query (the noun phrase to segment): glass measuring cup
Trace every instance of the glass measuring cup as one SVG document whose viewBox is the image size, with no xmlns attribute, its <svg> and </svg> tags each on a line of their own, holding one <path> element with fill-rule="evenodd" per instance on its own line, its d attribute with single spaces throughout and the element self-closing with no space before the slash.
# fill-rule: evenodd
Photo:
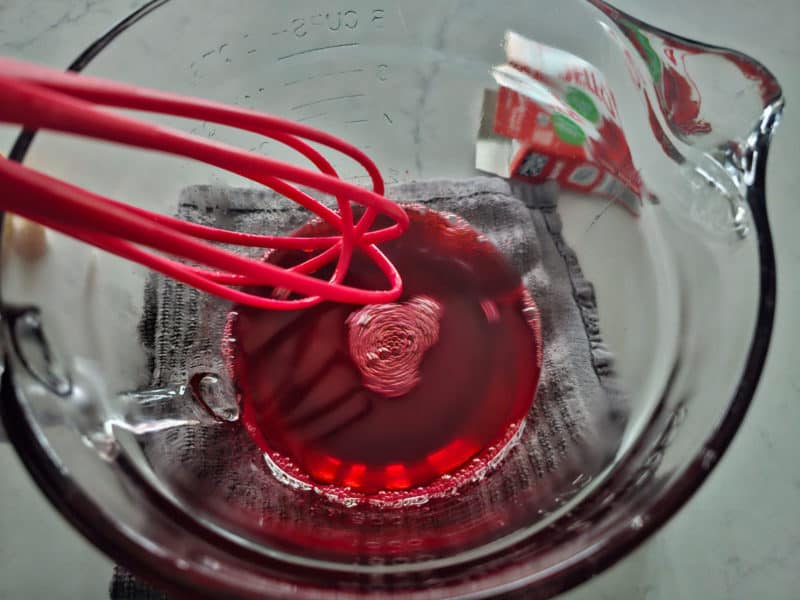
<svg viewBox="0 0 800 600">
<path fill-rule="evenodd" d="M 34 268 L 11 255 L 3 268 L 3 299 L 24 307 L 39 306 L 49 341 L 61 349 L 62 363 L 49 364 L 38 350 L 40 320 L 32 310 L 6 311 L 15 399 L 3 403 L 17 447 L 65 512 L 99 545 L 145 574 L 175 585 L 251 594 L 329 586 L 409 594 L 417 587 L 438 587 L 442 593 L 481 593 L 536 583 L 541 594 L 561 589 L 596 571 L 642 539 L 679 506 L 716 461 L 739 422 L 758 375 L 769 335 L 773 286 L 769 234 L 763 214 L 763 163 L 780 96 L 762 97 L 769 80 L 750 79 L 735 62 L 745 58 L 706 49 L 686 57 L 686 68 L 704 102 L 694 120 L 710 123 L 711 131 L 687 131 L 683 118 L 661 110 L 652 54 L 666 64 L 670 37 L 587 3 L 510 3 L 488 18 L 482 3 L 404 3 L 402 10 L 356 3 L 340 11 L 309 3 L 241 3 L 227 15 L 215 5 L 173 1 L 159 4 L 88 63 L 87 72 L 160 87 L 159 72 L 169 73 L 170 89 L 243 103 L 310 122 L 364 145 L 390 177 L 400 180 L 471 175 L 482 89 L 495 85 L 488 69 L 503 61 L 501 43 L 506 28 L 570 51 L 600 66 L 618 97 L 628 140 L 638 165 L 661 204 L 645 204 L 636 223 L 617 207 L 564 195 L 559 203 L 566 236 L 597 291 L 601 327 L 633 404 L 614 456 L 554 489 L 531 483 L 501 496 L 502 469 L 485 482 L 493 508 L 468 495 L 402 514 L 344 511 L 260 477 L 257 483 L 306 507 L 308 528 L 321 531 L 319 538 L 362 541 L 354 555 L 287 534 L 282 543 L 261 536 L 254 523 L 194 498 L 179 479 L 166 479 L 137 454 L 139 429 L 227 425 L 236 415 L 225 394 L 206 396 L 207 410 L 179 387 L 148 391 L 141 381 L 147 369 L 137 335 L 146 273 L 51 235 L 51 255 Z M 183 187 L 204 182 L 239 183 L 190 165 L 42 134 L 32 145 L 26 162 L 77 182 L 170 213 Z M 433 550 L 418 542 L 424 526 L 448 516 L 459 530 L 431 528 L 430 537 L 454 536 L 453 544 Z M 644 80 L 664 136 L 659 139 L 650 126 L 646 103 L 636 86 L 636 73 Z M 196 123 L 179 124 L 217 137 L 227 134 Z M 684 158 L 667 155 L 658 140 L 667 140 Z M 260 140 L 224 138 L 250 148 Z"/>
</svg>

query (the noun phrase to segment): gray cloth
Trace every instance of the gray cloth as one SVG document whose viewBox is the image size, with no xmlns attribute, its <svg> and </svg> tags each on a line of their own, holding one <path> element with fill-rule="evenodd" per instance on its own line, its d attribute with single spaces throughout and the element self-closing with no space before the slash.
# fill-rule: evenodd
<svg viewBox="0 0 800 600">
<path fill-rule="evenodd" d="M 120 566 L 115 566 L 110 588 L 110 599 L 115 600 L 170 600 L 167 595 L 155 589 L 138 579 L 128 570 Z"/>
<path fill-rule="evenodd" d="M 386 195 L 396 201 L 423 203 L 436 210 L 456 213 L 488 237 L 517 269 L 540 308 L 544 357 L 539 387 L 523 438 L 501 465 L 504 489 L 492 489 L 492 474 L 475 492 L 467 514 L 463 506 L 447 505 L 437 514 L 437 526 L 452 512 L 454 521 L 486 510 L 535 480 L 543 499 L 568 482 L 597 472 L 616 452 L 627 417 L 627 404 L 614 377 L 612 357 L 601 339 L 594 290 L 583 276 L 575 254 L 562 239 L 560 218 L 557 213 L 557 189 L 551 185 L 511 187 L 506 180 L 483 177 L 459 181 L 443 180 L 403 184 L 391 187 Z M 232 502 L 246 514 L 280 514 L 283 519 L 292 519 L 296 496 L 304 492 L 285 490 L 269 493 L 260 491 L 260 486 L 274 486 L 271 476 L 239 458 L 242 453 L 259 453 L 243 431 L 237 439 L 229 429 L 223 435 L 198 427 L 193 430 L 177 429 L 152 437 L 144 450 L 158 475 L 191 493 L 220 499 L 221 505 Z M 193 373 L 222 370 L 219 343 L 227 305 L 157 274 L 148 283 L 141 334 L 150 358 L 153 387 L 186 382 Z M 184 219 L 238 231 L 284 234 L 296 229 L 309 217 L 305 211 L 267 191 L 200 186 L 183 191 L 177 216 Z M 143 598 L 140 587 L 127 572 L 116 571 L 112 587 L 112 599 Z"/>
</svg>

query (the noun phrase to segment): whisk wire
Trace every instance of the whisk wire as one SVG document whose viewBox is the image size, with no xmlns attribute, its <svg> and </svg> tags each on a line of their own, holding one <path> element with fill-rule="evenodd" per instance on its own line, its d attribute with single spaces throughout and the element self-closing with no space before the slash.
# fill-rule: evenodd
<svg viewBox="0 0 800 600">
<path fill-rule="evenodd" d="M 219 167 L 262 184 L 311 211 L 337 231 L 339 235 L 294 238 L 241 233 L 190 223 L 105 197 L 5 159 L 0 159 L 0 179 L 3 183 L 0 207 L 124 258 L 132 260 L 202 290 L 238 303 L 279 310 L 306 308 L 324 300 L 363 304 L 392 301 L 400 295 L 403 285 L 398 271 L 375 245 L 398 237 L 408 226 L 408 217 L 400 206 L 383 196 L 384 184 L 376 165 L 358 148 L 334 136 L 299 123 L 227 105 L 150 90 L 0 58 L 0 120 L 33 129 L 47 129 L 186 157 Z M 299 152 L 319 170 L 314 171 L 111 111 L 101 105 L 200 119 L 251 131 L 271 138 Z M 234 253 L 208 242 L 268 248 L 319 252 L 290 270 Z M 390 285 L 387 290 L 366 290 L 343 284 L 356 248 L 367 255 L 385 275 Z M 352 158 L 366 170 L 372 181 L 372 191 L 342 180 L 330 162 L 304 139 L 329 147 Z M 240 290 L 236 286 L 278 287 L 306 297 L 287 299 L 267 297 Z M 294 184 L 336 197 L 338 212 L 332 210 Z M 337 264 L 328 282 L 310 275 L 335 260 Z M 392 218 L 395 224 L 375 230 L 369 230 L 380 213 Z M 353 219 L 351 200 L 367 207 L 357 224 Z"/>
</svg>

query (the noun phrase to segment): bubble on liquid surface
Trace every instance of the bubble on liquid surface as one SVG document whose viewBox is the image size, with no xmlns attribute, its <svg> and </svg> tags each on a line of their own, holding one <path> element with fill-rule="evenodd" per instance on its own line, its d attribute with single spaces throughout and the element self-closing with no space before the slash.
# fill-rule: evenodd
<svg viewBox="0 0 800 600">
<path fill-rule="evenodd" d="M 478 484 L 500 466 L 503 461 L 519 444 L 525 430 L 525 420 L 509 425 L 506 433 L 496 446 L 487 448 L 474 459 L 460 468 L 448 473 L 443 474 L 429 484 L 406 490 L 383 490 L 376 493 L 363 493 L 357 490 L 336 485 L 316 485 L 287 457 L 276 454 L 264 454 L 264 460 L 271 474 L 279 481 L 291 488 L 304 491 L 311 491 L 331 502 L 352 508 L 365 505 L 387 510 L 394 510 L 416 506 L 423 506 L 433 500 L 457 496 L 466 485 Z"/>
<path fill-rule="evenodd" d="M 419 382 L 421 377 L 419 369 L 426 351 L 439 340 L 439 321 L 443 311 L 442 305 L 431 297 L 419 296 L 402 303 L 390 303 L 379 305 L 368 305 L 354 312 L 347 318 L 349 351 L 352 359 L 359 370 L 365 387 L 386 397 L 395 398 L 408 394 Z"/>
</svg>

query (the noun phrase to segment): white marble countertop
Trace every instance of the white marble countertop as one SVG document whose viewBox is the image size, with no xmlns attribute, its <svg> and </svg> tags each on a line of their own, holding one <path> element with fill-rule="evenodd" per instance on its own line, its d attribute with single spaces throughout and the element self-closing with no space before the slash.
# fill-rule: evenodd
<svg viewBox="0 0 800 600">
<path fill-rule="evenodd" d="M 701 40 L 739 49 L 763 61 L 781 81 L 789 107 L 772 148 L 768 174 L 769 211 L 777 250 L 779 293 L 775 334 L 767 366 L 755 400 L 745 422 L 718 468 L 683 510 L 639 550 L 602 575 L 563 597 L 570 600 L 621 599 L 675 600 L 706 599 L 797 598 L 800 590 L 800 473 L 797 467 L 798 436 L 795 430 L 800 422 L 800 371 L 797 367 L 800 283 L 800 203 L 795 196 L 800 180 L 795 162 L 800 131 L 800 114 L 793 103 L 800 94 L 800 8 L 799 0 L 671 0 L 615 0 L 618 7 L 666 29 Z M 69 528 L 35 488 L 10 447 L 2 443 L 0 447 L 0 600 L 30 598 L 99 600 L 106 597 L 112 564 Z M 122 16 L 142 4 L 143 0 L 0 0 L 0 53 L 62 67 Z M 9 148 L 10 133 L 0 128 L 0 150 Z"/>
</svg>

